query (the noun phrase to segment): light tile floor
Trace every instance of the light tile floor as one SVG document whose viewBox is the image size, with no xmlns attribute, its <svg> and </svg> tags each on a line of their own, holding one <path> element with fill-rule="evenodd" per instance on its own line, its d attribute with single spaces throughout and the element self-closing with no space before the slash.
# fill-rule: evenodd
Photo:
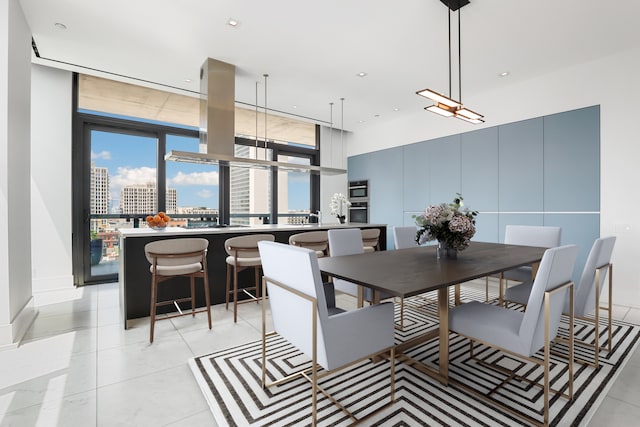
<svg viewBox="0 0 640 427">
<path fill-rule="evenodd" d="M 217 426 L 187 365 L 189 358 L 259 339 L 261 332 L 261 310 L 259 304 L 240 305 L 238 323 L 234 325 L 232 314 L 219 305 L 212 308 L 213 330 L 208 330 L 205 316 L 185 317 L 157 322 L 155 340 L 151 346 L 148 341 L 148 319 L 139 319 L 125 332 L 119 318 L 117 284 L 107 284 L 35 296 L 39 314 L 19 348 L 0 351 L 0 427 L 61 426 L 67 427 L 114 426 Z M 640 352 L 637 351 L 610 391 L 589 426 L 636 426 L 640 417 Z M 640 310 L 617 306 L 614 312 L 616 318 L 640 324 Z"/>
</svg>

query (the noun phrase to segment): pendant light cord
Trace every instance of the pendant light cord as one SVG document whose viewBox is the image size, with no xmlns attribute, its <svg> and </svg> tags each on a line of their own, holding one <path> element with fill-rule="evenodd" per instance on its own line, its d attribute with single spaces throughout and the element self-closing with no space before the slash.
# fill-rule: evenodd
<svg viewBox="0 0 640 427">
<path fill-rule="evenodd" d="M 450 99 L 452 97 L 451 80 L 452 63 L 451 46 L 451 10 L 452 9 L 448 8 L 448 44 L 449 50 L 448 48 L 449 62 L 449 92 L 448 94 Z"/>
<path fill-rule="evenodd" d="M 264 74 L 265 96 L 265 113 L 264 134 L 264 160 L 267 160 L 267 113 L 268 109 L 267 108 L 267 79 L 269 76 L 268 74 Z"/>
<path fill-rule="evenodd" d="M 255 97 L 256 101 L 255 102 L 255 158 L 257 161 L 258 155 L 258 144 L 259 146 L 258 137 L 258 86 L 259 82 L 257 81 L 256 81 L 255 88 Z"/>
<path fill-rule="evenodd" d="M 330 162 L 329 162 L 333 168 L 333 115 L 333 102 L 329 102 L 330 108 L 330 121 L 329 136 L 330 150 L 329 148 L 330 154 Z"/>
<path fill-rule="evenodd" d="M 459 63 L 458 61 L 459 77 L 459 101 L 462 105 L 461 83 L 461 70 L 462 66 L 461 61 L 461 12 L 459 8 L 458 13 L 458 57 Z"/>
<path fill-rule="evenodd" d="M 344 99 L 346 98 L 340 98 L 341 102 L 341 164 L 343 168 L 344 166 L 344 138 L 343 140 L 344 132 Z"/>
</svg>

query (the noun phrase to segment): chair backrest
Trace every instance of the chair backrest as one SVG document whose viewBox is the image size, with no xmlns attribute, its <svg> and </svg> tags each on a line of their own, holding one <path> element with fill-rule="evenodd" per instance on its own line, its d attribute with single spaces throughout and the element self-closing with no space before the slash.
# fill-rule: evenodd
<svg viewBox="0 0 640 427">
<path fill-rule="evenodd" d="M 394 239 L 395 249 L 405 249 L 415 247 L 417 246 L 416 238 L 417 230 L 416 226 L 404 226 L 402 227 L 393 227 L 393 231 Z"/>
<path fill-rule="evenodd" d="M 367 246 L 377 248 L 379 243 L 380 229 L 374 228 L 370 229 L 362 229 L 361 231 L 363 246 Z"/>
<path fill-rule="evenodd" d="M 238 258 L 255 258 L 259 257 L 258 242 L 263 241 L 274 241 L 276 236 L 269 234 L 249 234 L 246 235 L 230 238 L 225 241 L 225 249 L 228 255 L 232 256 L 236 256 L 236 252 Z"/>
<path fill-rule="evenodd" d="M 576 316 L 583 316 L 589 313 L 595 309 L 595 291 L 596 269 L 603 267 L 600 273 L 598 288 L 602 290 L 607 274 L 612 274 L 608 271 L 616 239 L 615 235 L 596 239 L 587 258 L 580 281 L 577 285 L 574 306 Z M 568 311 L 568 302 L 565 311 Z"/>
<path fill-rule="evenodd" d="M 351 229 L 332 229 L 328 230 L 329 249 L 332 256 L 338 256 L 358 254 L 363 253 L 363 243 L 361 230 L 357 228 L 353 228 Z"/>
<path fill-rule="evenodd" d="M 209 243 L 207 239 L 199 238 L 178 238 L 176 239 L 167 239 L 150 242 L 145 245 L 145 255 L 150 264 L 153 264 L 154 260 L 153 254 L 157 254 L 157 265 L 162 266 L 172 266 L 192 264 L 197 263 L 202 261 L 203 251 L 206 251 Z M 190 253 L 196 253 L 192 256 L 182 256 Z M 169 255 L 174 255 L 177 257 L 169 257 Z"/>
<path fill-rule="evenodd" d="M 519 335 L 523 342 L 531 344 L 529 348 L 529 355 L 534 355 L 544 344 L 544 296 L 545 292 L 571 281 L 574 266 L 577 253 L 577 245 L 567 245 L 546 250 L 540 263 L 527 304 L 522 322 L 520 326 Z M 560 291 L 552 296 L 550 307 L 550 339 L 554 339 L 556 336 L 565 302 L 568 295 L 568 288 L 564 291 Z"/>
<path fill-rule="evenodd" d="M 310 301 L 285 290 L 269 282 L 269 279 L 275 280 L 301 293 L 317 300 L 317 340 L 318 344 L 317 351 L 318 363 L 324 367 L 328 366 L 323 330 L 328 314 L 318 262 L 314 250 L 274 242 L 260 241 L 258 244 L 264 275 L 267 279 L 269 302 L 275 331 L 308 356 L 312 357 L 312 306 Z"/>
<path fill-rule="evenodd" d="M 507 244 L 542 247 L 551 248 L 560 246 L 561 242 L 561 228 L 553 226 L 538 226 L 516 225 L 507 225 L 505 228 L 505 232 L 504 243 Z"/>
<path fill-rule="evenodd" d="M 309 232 L 305 232 L 292 235 L 289 238 L 289 244 L 314 250 L 315 251 L 326 251 L 328 247 L 328 235 L 327 231 L 311 231 Z"/>
</svg>

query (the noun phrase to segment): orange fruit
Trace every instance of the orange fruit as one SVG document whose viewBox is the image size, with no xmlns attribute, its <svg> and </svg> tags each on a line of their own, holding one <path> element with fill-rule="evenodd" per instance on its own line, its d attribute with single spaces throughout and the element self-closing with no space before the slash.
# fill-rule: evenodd
<svg viewBox="0 0 640 427">
<path fill-rule="evenodd" d="M 148 222 L 148 223 L 152 221 L 153 217 L 154 216 L 148 215 L 146 218 L 146 222 Z"/>
<path fill-rule="evenodd" d="M 172 219 L 167 215 L 166 214 L 163 218 L 164 222 L 168 222 Z"/>
<path fill-rule="evenodd" d="M 158 216 L 163 217 L 165 216 L 165 213 L 164 212 L 160 212 L 159 211 Z"/>
</svg>

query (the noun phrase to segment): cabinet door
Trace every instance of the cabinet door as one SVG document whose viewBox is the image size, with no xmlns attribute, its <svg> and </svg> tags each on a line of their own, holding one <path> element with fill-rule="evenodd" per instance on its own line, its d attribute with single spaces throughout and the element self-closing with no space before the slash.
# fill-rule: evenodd
<svg viewBox="0 0 640 427">
<path fill-rule="evenodd" d="M 501 212 L 542 212 L 543 208 L 543 118 L 538 118 L 499 126 L 499 207 Z"/>
<path fill-rule="evenodd" d="M 460 135 L 456 135 L 435 139 L 429 143 L 428 161 L 430 177 L 430 200 L 429 204 L 450 203 L 456 197 L 456 193 L 460 193 L 461 185 L 460 144 Z"/>
<path fill-rule="evenodd" d="M 544 211 L 562 211 L 575 212 L 580 211 L 595 212 L 599 211 L 600 201 L 599 193 L 600 175 L 600 112 L 599 106 L 595 106 L 544 117 Z"/>
<path fill-rule="evenodd" d="M 461 139 L 461 192 L 464 198 L 464 202 L 470 209 L 487 212 L 498 212 L 498 180 L 499 174 L 498 151 L 498 127 L 492 127 L 462 134 Z"/>
<path fill-rule="evenodd" d="M 400 190 L 403 194 L 403 211 L 410 212 L 423 211 L 431 197 L 430 190 L 430 178 L 429 147 L 430 141 L 413 144 L 403 147 L 403 184 Z"/>
</svg>

